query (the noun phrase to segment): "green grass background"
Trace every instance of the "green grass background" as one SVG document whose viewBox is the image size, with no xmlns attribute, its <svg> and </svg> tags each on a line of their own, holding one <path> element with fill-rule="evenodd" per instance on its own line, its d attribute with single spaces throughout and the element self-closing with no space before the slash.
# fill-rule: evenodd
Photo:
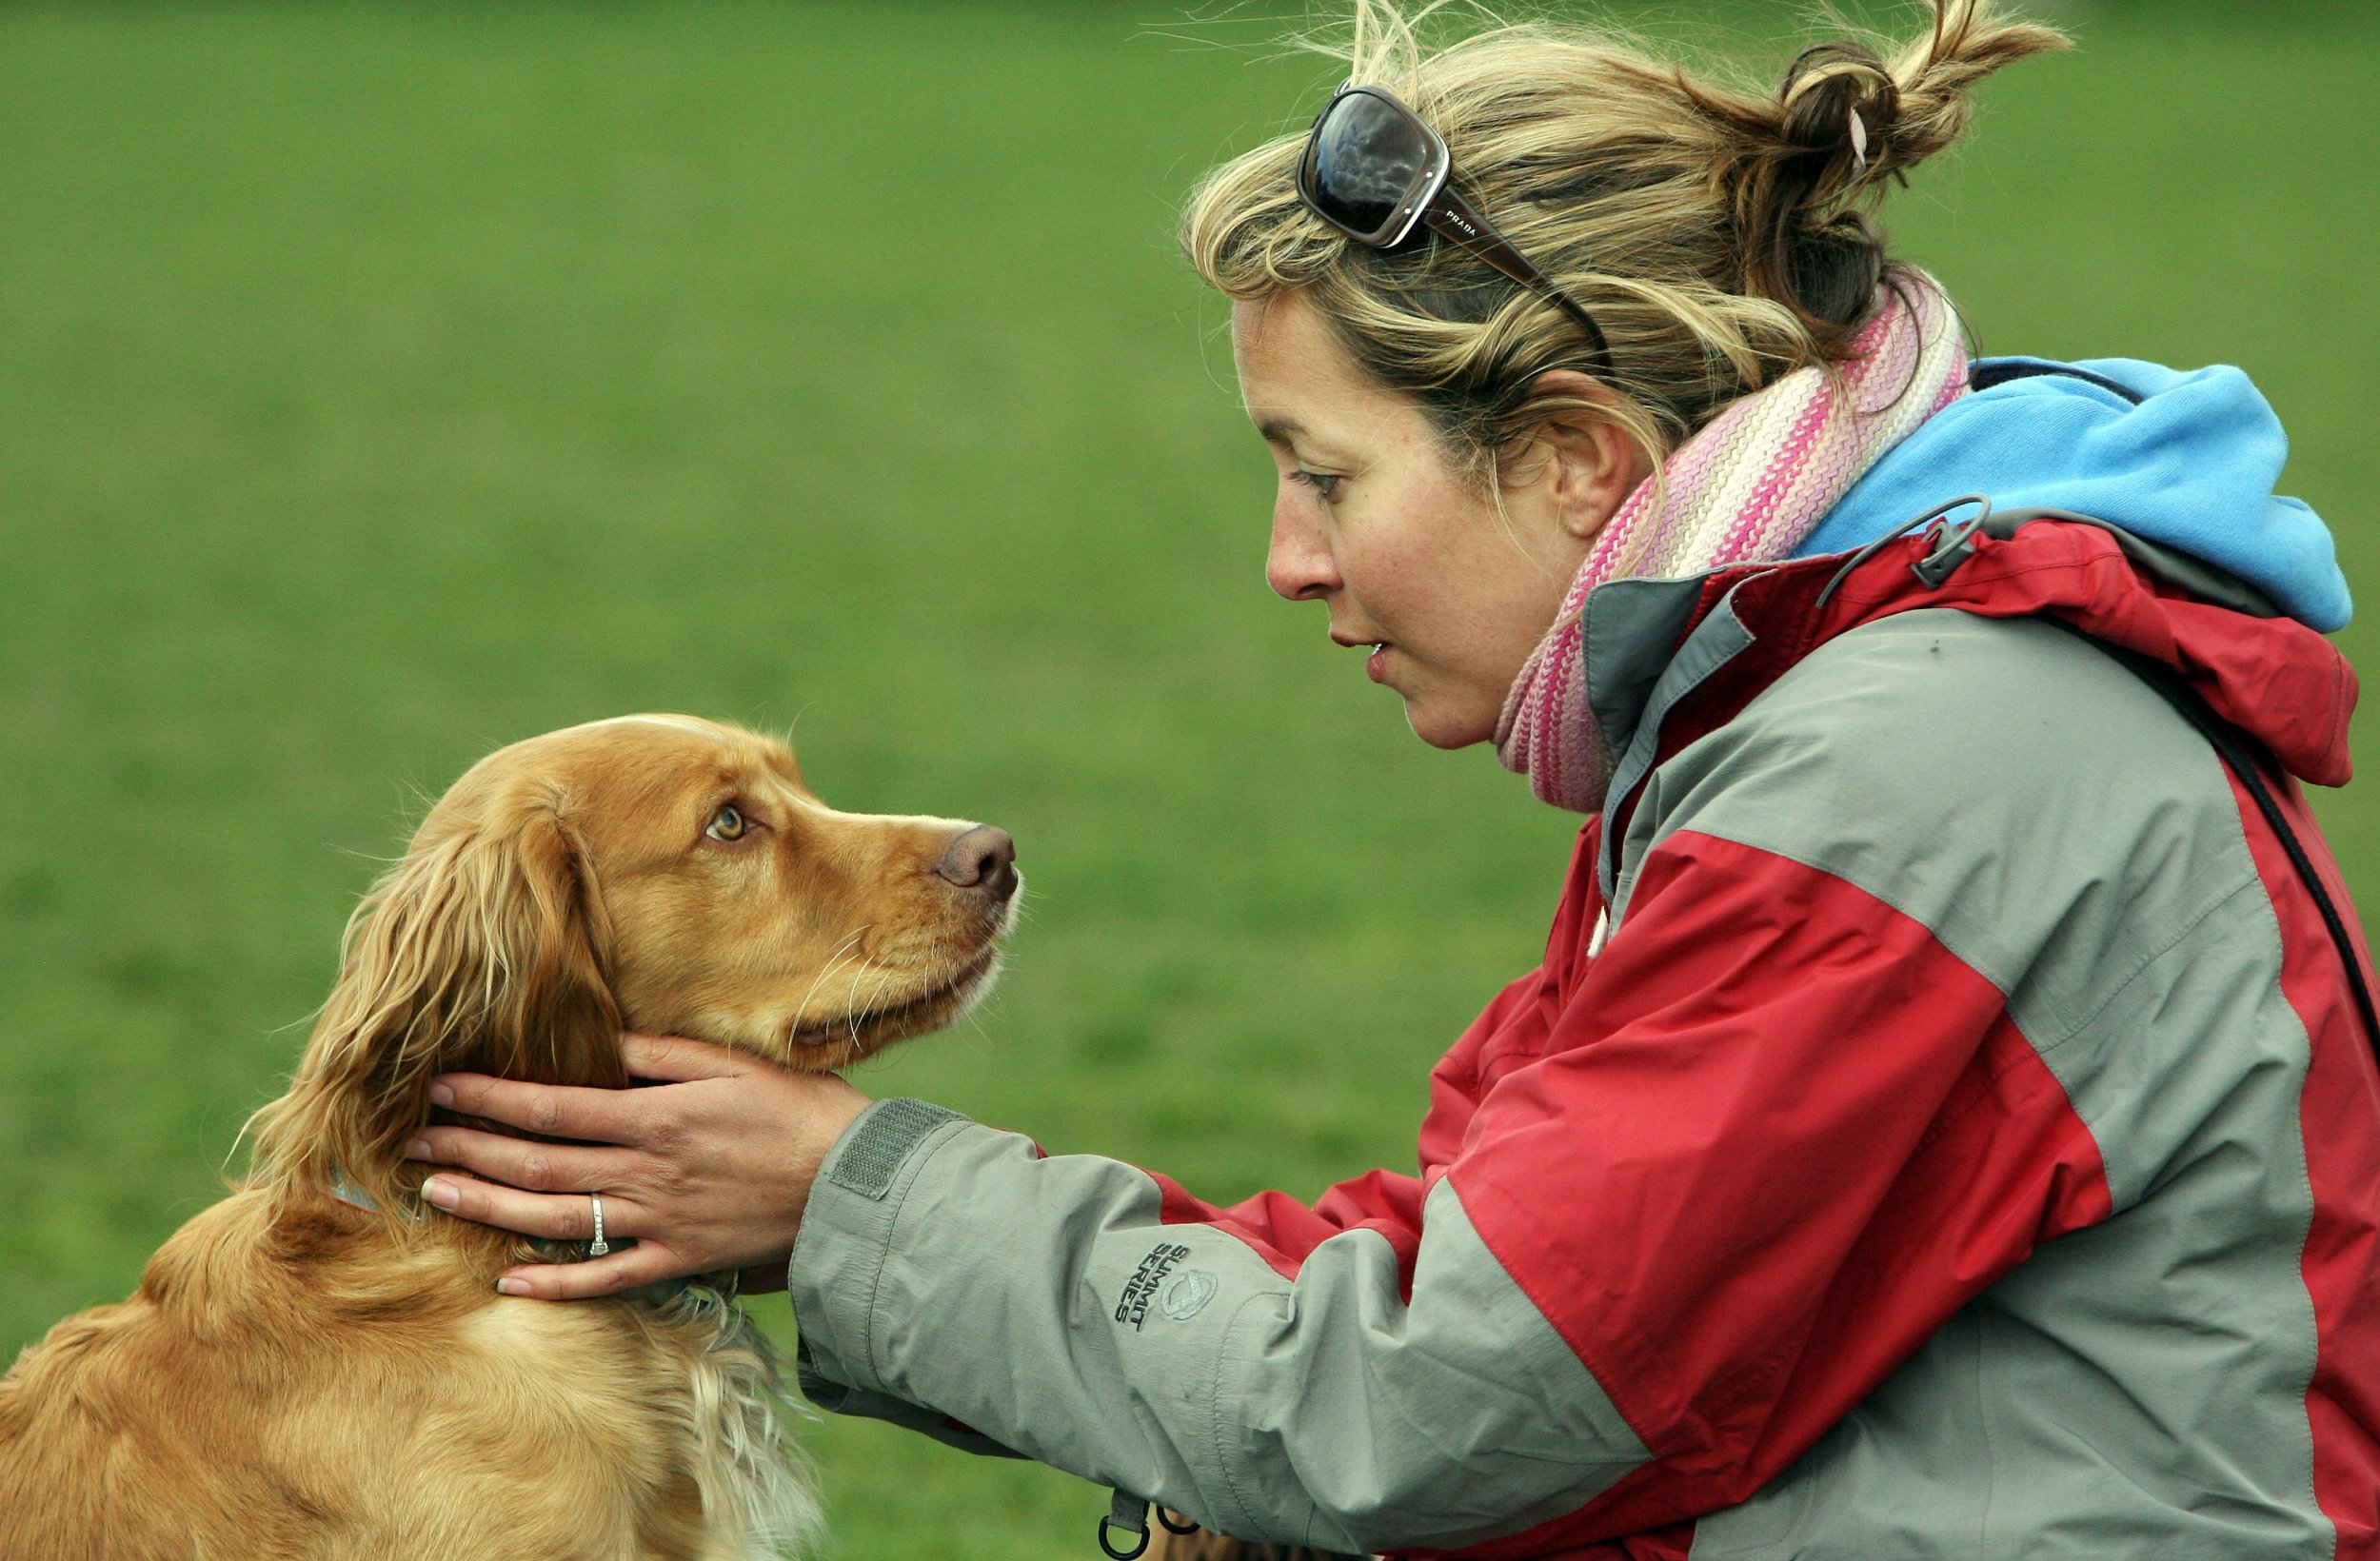
<svg viewBox="0 0 2380 1561">
<path fill-rule="evenodd" d="M 1172 213 L 1200 168 L 1310 114 L 1328 68 L 1243 47 L 1277 30 L 1261 14 L 1107 6 L 64 6 L 0 9 L 0 1360 L 67 1312 L 127 1293 L 154 1244 L 213 1195 L 238 1122 L 276 1090 L 332 971 L 338 924 L 418 804 L 489 746 L 566 722 L 645 708 L 791 724 L 812 781 L 840 807 L 975 816 L 1014 830 L 1032 892 L 1008 983 L 975 1024 L 866 1069 L 863 1086 L 926 1096 L 1065 1149 L 1123 1155 L 1222 1197 L 1408 1163 L 1428 1065 L 1495 986 L 1534 960 L 1576 820 L 1540 807 L 1482 751 L 1445 757 L 1411 740 L 1393 699 L 1260 581 L 1271 470 L 1234 403 L 1220 308 L 1172 255 Z M 2374 190 L 2380 188 L 2380 20 L 2369 7 L 2139 3 L 2068 10 L 2084 47 L 1993 82 L 1975 143 L 1898 199 L 1894 231 L 1960 297 L 1989 350 L 2243 364 L 2276 402 L 2296 441 L 2288 485 L 2330 518 L 2356 584 L 2380 591 Z M 843 1556 L 1022 1557 L 1082 1552 L 1102 1495 L 1053 1472 L 969 1459 L 868 1423 L 816 1428 Z M 2380 827 L 2366 782 L 2323 805 L 2364 903 L 2380 895 Z M 1741 44 L 1784 58 L 1795 13 L 1745 4 L 1718 13 Z M 2380 647 L 2368 618 L 2341 640 L 2368 666 Z M 1650 13 L 1674 31 L 1709 7 Z"/>
</svg>

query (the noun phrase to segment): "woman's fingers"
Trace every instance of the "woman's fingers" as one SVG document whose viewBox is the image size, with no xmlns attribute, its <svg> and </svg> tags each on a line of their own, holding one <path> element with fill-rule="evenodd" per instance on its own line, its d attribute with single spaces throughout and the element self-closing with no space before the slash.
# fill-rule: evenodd
<svg viewBox="0 0 2380 1561">
<path fill-rule="evenodd" d="M 441 1125 L 424 1128 L 407 1144 L 407 1158 L 465 1167 L 484 1178 L 532 1192 L 579 1192 L 626 1184 L 641 1159 L 634 1152 L 613 1148 L 553 1144 L 466 1128 Z"/>
<path fill-rule="evenodd" d="M 868 1098 L 838 1077 L 803 1075 L 679 1037 L 623 1037 L 623 1056 L 651 1086 L 614 1092 L 539 1086 L 462 1074 L 443 1077 L 452 1108 L 588 1141 L 558 1144 L 446 1124 L 421 1129 L 407 1154 L 464 1171 L 432 1178 L 433 1207 L 501 1228 L 551 1238 L 582 1240 L 591 1234 L 590 1189 L 605 1195 L 606 1234 L 636 1238 L 634 1247 L 584 1264 L 527 1266 L 519 1294 L 555 1299 L 601 1294 L 676 1276 L 747 1268 L 781 1269 L 793 1244 L 820 1161 Z"/>
<path fill-rule="evenodd" d="M 678 1037 L 650 1037 L 628 1032 L 622 1037 L 622 1055 L 632 1077 L 678 1082 L 738 1076 L 749 1070 L 751 1059 L 723 1047 Z"/>
<path fill-rule="evenodd" d="M 533 1084 L 466 1073 L 437 1075 L 428 1091 L 433 1104 L 463 1114 L 487 1117 L 551 1137 L 580 1138 L 606 1143 L 634 1143 L 641 1115 L 634 1092 L 596 1088 Z"/>
<path fill-rule="evenodd" d="M 530 1235 L 561 1240 L 588 1240 L 594 1235 L 592 1199 L 588 1194 L 534 1194 L 464 1175 L 448 1173 L 430 1176 L 423 1185 L 423 1196 L 436 1208 L 458 1216 Z M 624 1240 L 637 1235 L 645 1223 L 641 1207 L 620 1196 L 604 1195 L 605 1234 L 607 1240 Z"/>
<path fill-rule="evenodd" d="M 587 1195 L 535 1195 L 482 1181 L 461 1173 L 442 1173 L 426 1180 L 423 1194 L 434 1206 L 466 1218 L 552 1239 L 585 1240 L 592 1236 L 592 1205 Z M 498 1282 L 504 1294 L 549 1300 L 596 1297 L 680 1276 L 696 1269 L 684 1255 L 666 1243 L 645 1240 L 604 1256 L 577 1263 L 530 1265 L 509 1270 Z M 627 1200 L 605 1197 L 605 1233 L 607 1240 L 629 1240 L 645 1228 L 645 1211 Z M 783 1288 L 783 1264 L 767 1269 L 753 1270 L 754 1289 Z"/>
<path fill-rule="evenodd" d="M 548 1300 L 579 1299 L 611 1294 L 642 1285 L 675 1277 L 688 1272 L 684 1260 L 664 1246 L 646 1241 L 629 1250 L 582 1263 L 527 1266 L 511 1270 L 500 1278 L 497 1287 L 502 1294 Z"/>
</svg>

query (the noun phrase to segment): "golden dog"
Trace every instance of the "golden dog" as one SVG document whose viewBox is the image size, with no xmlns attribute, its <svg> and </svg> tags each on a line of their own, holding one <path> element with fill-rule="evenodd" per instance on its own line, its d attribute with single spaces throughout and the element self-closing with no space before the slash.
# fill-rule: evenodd
<svg viewBox="0 0 2380 1561">
<path fill-rule="evenodd" d="M 956 1018 L 991 979 L 1014 905 L 1013 849 L 1001 832 L 936 819 L 846 816 L 815 800 L 784 745 L 686 717 L 646 716 L 595 723 L 523 741 L 485 759 L 449 790 L 349 923 L 343 969 L 288 1092 L 258 1114 L 251 1177 L 166 1242 L 130 1299 L 62 1321 L 0 1381 L 0 1553 L 13 1561 L 211 1561 L 764 1556 L 813 1532 L 819 1516 L 805 1467 L 783 1437 L 774 1363 L 741 1312 L 702 1286 L 562 1305 L 497 1295 L 494 1279 L 515 1262 L 552 1260 L 558 1250 L 428 1210 L 402 1146 L 430 1116 L 427 1079 L 450 1069 L 578 1086 L 623 1087 L 622 1029 L 697 1036 L 806 1071 L 829 1069 Z"/>
</svg>

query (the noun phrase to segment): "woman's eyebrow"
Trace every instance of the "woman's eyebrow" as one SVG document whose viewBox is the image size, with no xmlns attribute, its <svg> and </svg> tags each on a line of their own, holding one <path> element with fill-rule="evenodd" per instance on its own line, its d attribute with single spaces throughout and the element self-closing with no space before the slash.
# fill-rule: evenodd
<svg viewBox="0 0 2380 1561">
<path fill-rule="evenodd" d="M 1306 432 L 1301 425 L 1290 419 L 1274 416 L 1266 416 L 1256 419 L 1256 426 L 1261 437 L 1268 443 L 1286 443 L 1294 437 Z"/>
</svg>

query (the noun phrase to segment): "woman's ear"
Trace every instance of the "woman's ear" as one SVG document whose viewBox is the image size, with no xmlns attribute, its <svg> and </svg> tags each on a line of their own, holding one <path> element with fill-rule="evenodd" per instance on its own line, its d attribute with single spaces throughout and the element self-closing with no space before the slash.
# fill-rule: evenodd
<svg viewBox="0 0 2380 1561">
<path fill-rule="evenodd" d="M 1653 463 L 1616 412 L 1617 396 L 1599 382 L 1572 369 L 1552 369 L 1538 376 L 1530 388 L 1532 422 L 1528 436 L 1544 463 L 1535 477 L 1548 485 L 1547 497 L 1558 526 L 1576 542 L 1591 543 L 1652 470 Z"/>
<path fill-rule="evenodd" d="M 601 914 L 578 846 L 552 798 L 493 800 L 476 819 L 429 820 L 405 859 L 369 893 L 350 920 L 341 976 L 321 1015 L 290 1092 L 261 1115 L 257 1142 L 259 1167 L 331 1166 L 371 1194 L 382 1195 L 407 1138 L 428 1116 L 428 1078 L 443 1071 L 469 1071 L 540 1082 L 615 1086 L 627 1082 L 618 1045 L 622 1018 L 603 968 Z"/>
</svg>

